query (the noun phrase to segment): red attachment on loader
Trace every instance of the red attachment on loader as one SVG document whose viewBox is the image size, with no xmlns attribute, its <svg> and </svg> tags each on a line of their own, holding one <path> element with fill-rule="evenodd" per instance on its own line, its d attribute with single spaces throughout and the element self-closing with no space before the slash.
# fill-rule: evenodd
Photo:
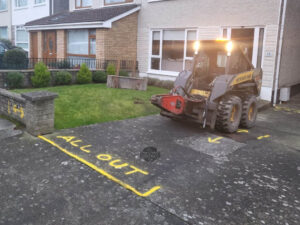
<svg viewBox="0 0 300 225">
<path fill-rule="evenodd" d="M 160 107 L 176 115 L 178 115 L 183 114 L 183 113 L 185 106 L 185 102 L 183 97 L 182 96 L 164 95 L 166 96 L 161 96 L 160 103 Z"/>
</svg>

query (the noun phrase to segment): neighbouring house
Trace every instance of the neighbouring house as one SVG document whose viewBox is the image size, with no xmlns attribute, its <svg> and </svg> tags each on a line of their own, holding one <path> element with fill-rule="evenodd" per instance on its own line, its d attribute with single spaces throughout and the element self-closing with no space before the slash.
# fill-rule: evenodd
<svg viewBox="0 0 300 225">
<path fill-rule="evenodd" d="M 190 68 L 193 54 L 192 43 L 196 40 L 207 40 L 216 39 L 222 37 L 235 40 L 242 40 L 252 45 L 252 51 L 248 52 L 254 66 L 262 67 L 264 71 L 261 98 L 266 100 L 271 101 L 275 89 L 283 87 L 295 85 L 300 83 L 300 68 L 298 65 L 300 58 L 300 39 L 298 36 L 300 32 L 300 0 L 230 0 L 226 1 L 220 0 L 142 0 L 141 9 L 139 14 L 138 33 L 138 59 L 140 76 L 157 78 L 165 80 L 174 80 L 177 76 L 179 71 Z M 276 77 L 280 78 L 278 83 Z"/>
<path fill-rule="evenodd" d="M 11 18 L 12 20 L 11 13 L 11 0 L 0 0 L 0 39 L 11 39 Z"/>
<path fill-rule="evenodd" d="M 29 33 L 25 29 L 24 25 L 28 22 L 37 19 L 64 11 L 68 11 L 69 7 L 68 1 L 54 0 L 11 0 L 12 8 L 12 36 L 12 40 L 15 45 L 21 47 L 25 50 L 29 51 L 30 49 Z"/>
<path fill-rule="evenodd" d="M 128 4 L 129 1 L 120 1 L 126 3 L 116 5 L 117 0 L 113 0 L 96 1 L 103 5 L 94 5 L 95 1 L 75 0 L 70 2 L 70 11 L 56 14 L 26 23 L 26 28 L 30 33 L 30 37 L 32 45 L 31 57 L 47 59 L 72 59 L 72 64 L 80 64 L 84 62 L 91 68 L 103 67 L 100 62 L 107 60 L 131 60 L 135 62 L 137 57 L 137 38 L 138 12 L 141 6 L 135 5 L 133 1 Z"/>
</svg>

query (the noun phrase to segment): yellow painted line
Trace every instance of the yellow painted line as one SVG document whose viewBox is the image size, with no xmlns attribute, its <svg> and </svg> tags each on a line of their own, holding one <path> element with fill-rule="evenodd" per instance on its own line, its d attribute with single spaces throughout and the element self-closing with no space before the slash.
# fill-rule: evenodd
<svg viewBox="0 0 300 225">
<path fill-rule="evenodd" d="M 265 138 L 269 138 L 271 136 L 269 135 L 263 135 L 265 136 L 261 136 L 256 139 L 261 140 Z"/>
<path fill-rule="evenodd" d="M 133 187 L 127 184 L 115 177 L 111 175 L 102 169 L 84 159 L 74 154 L 63 148 L 54 142 L 50 140 L 43 136 L 39 136 L 39 138 L 47 142 L 60 150 L 71 157 L 77 160 L 93 169 L 101 174 L 107 178 L 117 183 L 125 188 L 142 197 L 146 197 L 150 195 L 161 188 L 160 186 L 156 186 L 152 188 L 148 191 L 144 193 L 142 193 L 138 191 Z"/>
<path fill-rule="evenodd" d="M 219 140 L 223 139 L 223 137 L 217 137 L 219 138 L 211 139 L 213 138 L 208 138 L 208 142 L 211 143 L 220 144 Z"/>
<path fill-rule="evenodd" d="M 249 131 L 245 129 L 238 129 L 238 131 L 236 132 L 241 133 L 249 133 Z"/>
</svg>

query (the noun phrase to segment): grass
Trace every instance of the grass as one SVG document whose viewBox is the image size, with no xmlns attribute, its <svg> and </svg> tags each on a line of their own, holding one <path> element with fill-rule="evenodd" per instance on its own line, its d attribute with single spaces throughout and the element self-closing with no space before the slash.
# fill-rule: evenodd
<svg viewBox="0 0 300 225">
<path fill-rule="evenodd" d="M 111 89 L 106 87 L 106 84 L 89 84 L 85 85 L 62 86 L 34 89 L 23 89 L 14 91 L 20 93 L 45 90 L 56 93 L 60 96 L 55 101 L 55 128 L 60 129 L 71 128 L 79 126 L 105 122 L 133 118 L 155 114 L 160 110 L 152 105 L 149 100 L 152 95 L 159 94 L 168 93 L 168 90 L 160 88 L 149 86 L 147 91 L 141 91 L 121 89 Z"/>
</svg>

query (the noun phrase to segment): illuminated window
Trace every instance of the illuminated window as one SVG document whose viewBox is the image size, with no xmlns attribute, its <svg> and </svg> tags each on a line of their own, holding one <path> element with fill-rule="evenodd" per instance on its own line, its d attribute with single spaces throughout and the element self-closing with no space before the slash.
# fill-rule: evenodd
<svg viewBox="0 0 300 225">
<path fill-rule="evenodd" d="M 92 0 L 75 0 L 76 2 L 76 8 L 85 8 L 93 6 L 92 5 Z"/>
<path fill-rule="evenodd" d="M 5 10 L 7 10 L 7 0 L 0 0 L 0 11 Z"/>
<path fill-rule="evenodd" d="M 117 4 L 128 3 L 133 2 L 133 0 L 104 0 L 106 6 L 107 5 Z"/>
<path fill-rule="evenodd" d="M 16 8 L 21 7 L 26 7 L 28 3 L 28 1 L 26 0 L 15 0 L 15 6 Z"/>
</svg>

